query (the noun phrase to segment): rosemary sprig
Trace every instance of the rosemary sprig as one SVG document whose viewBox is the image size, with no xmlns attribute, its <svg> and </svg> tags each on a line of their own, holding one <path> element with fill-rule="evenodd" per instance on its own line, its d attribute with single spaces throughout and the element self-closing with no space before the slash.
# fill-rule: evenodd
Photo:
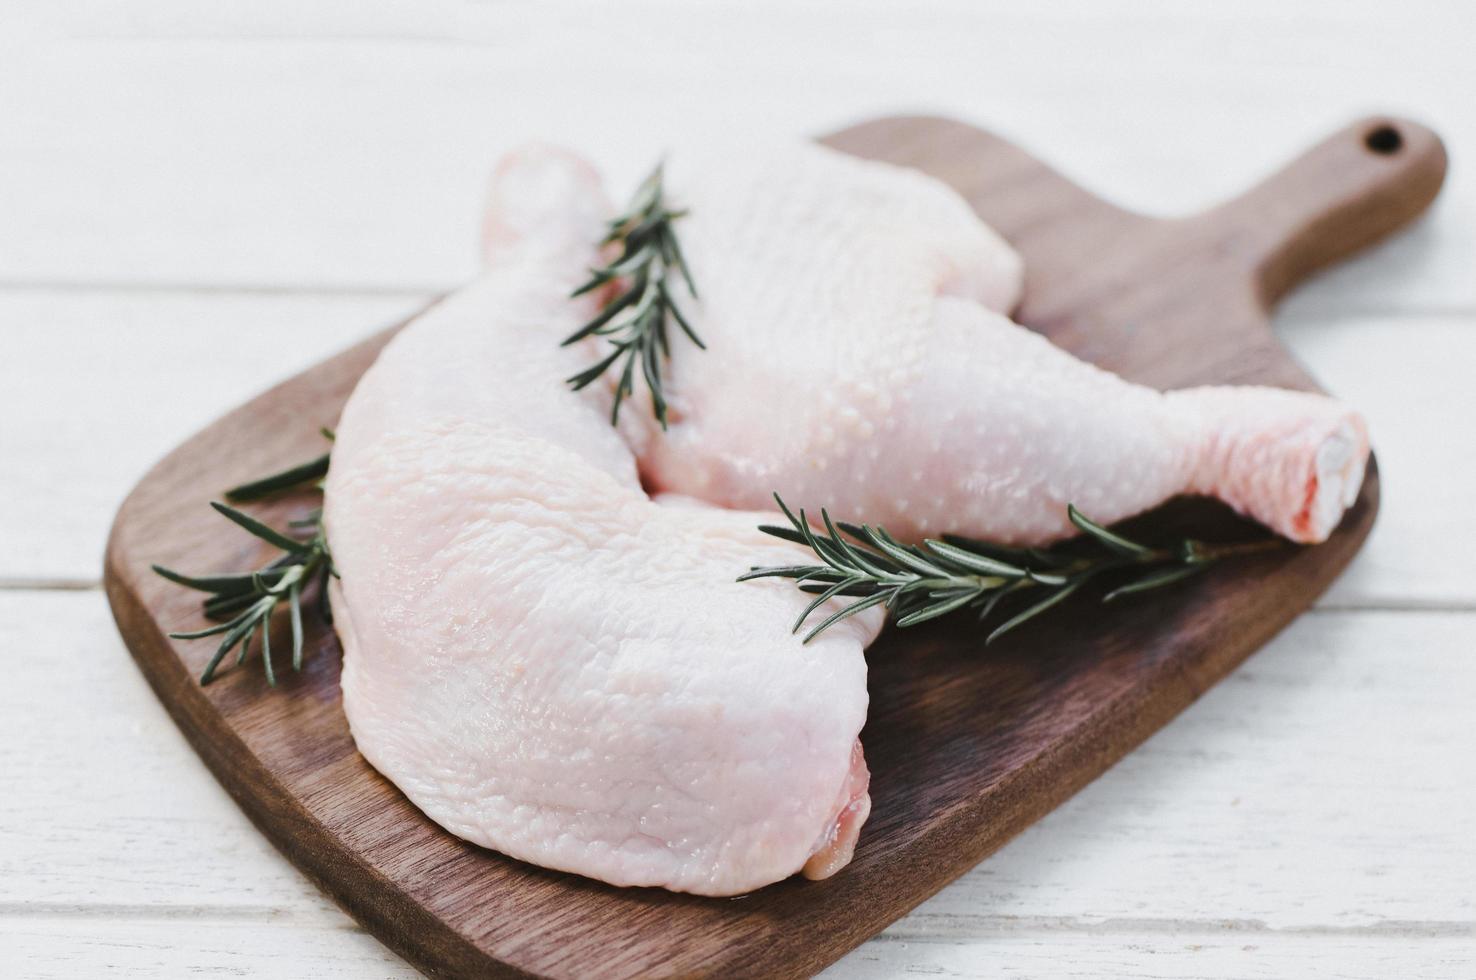
<svg viewBox="0 0 1476 980">
<path fill-rule="evenodd" d="M 825 602 L 836 597 L 856 598 L 808 630 L 804 643 L 839 621 L 882 603 L 898 627 L 908 627 L 966 608 L 975 609 L 982 624 L 1006 598 L 1020 596 L 1034 600 L 988 633 L 987 644 L 1068 598 L 1086 583 L 1106 573 L 1139 570 L 1144 573 L 1106 593 L 1104 602 L 1174 584 L 1195 575 L 1220 559 L 1281 547 L 1278 538 L 1214 546 L 1186 538 L 1172 548 L 1153 548 L 1106 529 L 1068 506 L 1070 520 L 1101 553 L 1083 556 L 1066 550 L 1008 548 L 954 536 L 913 545 L 900 543 L 883 528 L 833 521 L 825 509 L 820 512 L 826 534 L 812 531 L 803 509 L 796 516 L 776 493 L 775 499 L 791 526 L 761 526 L 762 532 L 809 547 L 820 560 L 818 564 L 754 567 L 737 581 L 774 577 L 795 580 L 801 590 L 815 596 L 792 626 L 796 633 Z"/>
<path fill-rule="evenodd" d="M 189 576 L 155 564 L 153 571 L 176 584 L 210 594 L 201 606 L 204 616 L 217 624 L 201 630 L 169 633 L 173 639 L 193 639 L 219 635 L 223 636 L 202 674 L 201 685 L 210 684 L 227 655 L 236 650 L 235 665 L 243 664 L 255 639 L 259 638 L 262 662 L 268 683 L 275 687 L 276 677 L 271 647 L 271 628 L 275 612 L 285 603 L 291 623 L 291 663 L 294 671 L 300 671 L 303 660 L 304 637 L 302 611 L 304 588 L 316 582 L 318 613 L 325 623 L 332 623 L 327 591 L 329 578 L 336 575 L 321 519 L 321 508 L 315 509 L 306 518 L 289 523 L 287 532 L 279 531 L 224 503 L 211 502 L 216 511 L 252 535 L 271 544 L 283 553 L 273 561 L 255 571 Z M 311 480 L 320 480 L 328 469 L 329 453 L 319 458 L 229 490 L 225 496 L 236 501 L 257 499 Z M 312 536 L 303 539 L 291 532 L 312 529 Z M 324 428 L 324 436 L 332 440 L 333 434 Z"/>
<path fill-rule="evenodd" d="M 318 512 L 307 522 L 316 530 L 307 541 L 290 537 L 223 503 L 211 502 L 217 511 L 255 536 L 280 548 L 284 554 L 257 571 L 199 576 L 187 576 L 156 564 L 152 570 L 179 585 L 211 594 L 202 604 L 206 618 L 220 622 L 202 630 L 169 633 L 172 639 L 192 639 L 224 634 L 201 676 L 201 685 L 210 684 L 224 658 L 235 648 L 237 666 L 245 661 L 254 638 L 260 636 L 262 662 L 268 683 L 275 687 L 276 680 L 270 641 L 270 629 L 274 612 L 284 601 L 290 611 L 292 634 L 292 668 L 300 671 L 303 657 L 302 594 L 306 585 L 317 580 L 319 612 L 327 623 L 332 621 L 327 599 L 328 576 L 336 576 Z"/>
<path fill-rule="evenodd" d="M 328 471 L 331 451 L 314 459 L 269 476 L 237 486 L 225 491 L 226 498 L 233 502 L 244 502 L 259 499 L 310 481 L 319 481 L 317 489 L 321 489 L 321 481 Z M 323 437 L 331 441 L 335 438 L 334 432 L 326 427 L 319 430 Z"/>
<path fill-rule="evenodd" d="M 705 345 L 674 301 L 670 273 L 677 271 L 692 298 L 698 293 L 672 227 L 686 212 L 669 208 L 664 197 L 662 168 L 659 164 L 640 186 L 624 213 L 611 220 L 601 247 L 620 243 L 620 255 L 607 265 L 590 270 L 590 279 L 572 293 L 571 299 L 614 283 L 620 287 L 595 317 L 561 342 L 564 347 L 592 335 L 607 337 L 614 349 L 606 357 L 565 380 L 576 392 L 591 383 L 620 361 L 620 376 L 614 394 L 611 423 L 616 425 L 622 401 L 633 392 L 635 366 L 639 365 L 652 398 L 654 415 L 665 431 L 667 424 L 667 404 L 661 376 L 662 363 L 669 355 L 668 321 L 672 319 L 694 344 L 705 350 Z"/>
</svg>

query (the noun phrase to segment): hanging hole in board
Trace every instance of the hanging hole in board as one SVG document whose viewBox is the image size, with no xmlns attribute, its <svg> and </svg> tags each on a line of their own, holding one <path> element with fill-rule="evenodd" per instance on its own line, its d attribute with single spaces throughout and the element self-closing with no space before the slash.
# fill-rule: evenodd
<svg viewBox="0 0 1476 980">
<path fill-rule="evenodd" d="M 1390 155 L 1399 151 L 1404 143 L 1400 132 L 1392 126 L 1384 125 L 1371 130 L 1366 136 L 1364 141 L 1367 148 L 1374 153 L 1385 155 Z"/>
</svg>

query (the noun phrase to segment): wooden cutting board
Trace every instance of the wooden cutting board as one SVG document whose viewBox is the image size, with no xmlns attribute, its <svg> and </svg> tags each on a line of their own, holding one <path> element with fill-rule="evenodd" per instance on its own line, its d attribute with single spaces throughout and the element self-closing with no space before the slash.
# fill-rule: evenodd
<svg viewBox="0 0 1476 980">
<path fill-rule="evenodd" d="M 426 972 L 438 975 L 640 976 L 795 976 L 817 970 L 885 927 L 1072 794 L 1156 730 L 1311 604 L 1355 554 L 1374 520 L 1380 483 L 1372 466 L 1358 502 L 1331 541 L 1220 567 L 1173 590 L 1105 608 L 1086 595 L 986 650 L 968 621 L 887 634 L 869 651 L 871 708 L 864 739 L 875 806 L 850 867 L 826 882 L 790 880 L 733 901 L 618 888 L 530 866 L 459 841 L 429 822 L 355 752 L 339 702 L 339 646 L 319 623 L 310 624 L 309 665 L 272 692 L 254 664 L 201 689 L 196 680 L 212 645 L 167 640 L 166 631 L 198 627 L 198 597 L 151 574 L 150 562 L 195 572 L 256 566 L 264 556 L 254 540 L 232 530 L 205 505 L 220 489 L 323 451 L 316 426 L 329 424 L 392 330 L 373 337 L 238 408 L 174 451 L 138 484 L 117 515 L 106 556 L 105 585 L 122 635 L 158 695 L 217 778 L 280 850 L 380 939 Z M 1316 387 L 1267 327 L 1269 305 L 1303 277 L 1408 223 L 1432 201 L 1444 179 L 1445 155 L 1436 135 L 1404 119 L 1368 119 L 1337 133 L 1240 198 L 1204 214 L 1168 221 L 1123 212 L 1074 186 L 1011 144 L 964 124 L 930 118 L 893 118 L 862 124 L 825 140 L 844 151 L 918 167 L 954 185 L 1026 258 L 1027 286 L 1018 318 L 1074 353 L 1134 380 L 1166 388 L 1213 381 Z M 1180 500 L 1134 523 L 1149 537 L 1189 526 L 1204 537 L 1231 539 L 1259 533 L 1214 503 Z M 276 522 L 300 515 L 314 503 L 307 493 L 253 508 Z"/>
</svg>

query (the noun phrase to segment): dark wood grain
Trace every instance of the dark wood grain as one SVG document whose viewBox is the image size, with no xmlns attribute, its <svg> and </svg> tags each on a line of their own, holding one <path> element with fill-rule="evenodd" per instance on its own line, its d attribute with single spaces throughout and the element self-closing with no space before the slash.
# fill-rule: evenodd
<svg viewBox="0 0 1476 980">
<path fill-rule="evenodd" d="M 1357 504 L 1329 543 L 1230 565 L 1150 600 L 1099 609 L 1090 595 L 985 651 L 978 633 L 953 624 L 886 635 L 870 650 L 872 707 L 863 739 L 873 774 L 874 809 L 850 868 L 826 882 L 786 881 L 734 902 L 618 888 L 526 865 L 458 841 L 433 825 L 356 754 L 339 704 L 339 650 L 331 633 L 314 626 L 308 668 L 269 692 L 258 670 L 234 671 L 204 690 L 195 683 L 210 645 L 170 642 L 165 632 L 198 624 L 196 598 L 150 574 L 151 561 L 191 570 L 244 567 L 261 558 L 251 539 L 230 532 L 203 503 L 219 488 L 320 451 L 315 427 L 333 423 L 345 398 L 391 332 L 382 333 L 274 389 L 213 424 L 162 461 L 134 490 L 117 517 L 106 556 L 105 584 L 123 637 L 162 701 L 223 785 L 274 844 L 373 933 L 429 974 L 464 976 L 795 976 L 813 972 L 885 927 L 1102 772 L 1305 609 L 1351 559 L 1375 519 L 1380 479 L 1372 467 Z M 1119 210 L 1077 188 L 1013 145 L 966 125 L 939 119 L 900 118 L 862 124 L 826 140 L 845 151 L 915 166 L 951 183 L 1026 256 L 1028 280 L 1019 319 L 1077 354 L 1138 381 L 1165 387 L 1212 381 L 1315 387 L 1268 329 L 1267 306 L 1306 274 L 1402 226 L 1426 208 L 1441 184 L 1446 158 L 1435 135 L 1406 120 L 1371 119 L 1339 132 L 1247 194 L 1206 214 L 1179 220 L 1150 219 Z M 1244 535 L 1250 530 L 1218 504 L 1178 500 L 1137 522 L 1149 536 L 1190 524 L 1210 537 Z M 260 508 L 278 520 L 312 504 L 304 495 Z"/>
</svg>

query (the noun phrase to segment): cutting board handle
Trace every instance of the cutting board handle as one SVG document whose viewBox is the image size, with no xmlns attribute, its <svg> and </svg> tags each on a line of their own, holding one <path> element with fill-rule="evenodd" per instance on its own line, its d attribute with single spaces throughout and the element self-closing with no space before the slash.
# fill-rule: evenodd
<svg viewBox="0 0 1476 980">
<path fill-rule="evenodd" d="M 1195 219 L 1229 232 L 1223 253 L 1247 265 L 1267 309 L 1307 275 L 1375 242 L 1416 218 L 1433 201 L 1443 182 L 1448 160 L 1441 140 L 1432 130 L 1404 118 L 1377 116 L 1360 120 L 1333 134 L 1246 193 Z"/>
</svg>

